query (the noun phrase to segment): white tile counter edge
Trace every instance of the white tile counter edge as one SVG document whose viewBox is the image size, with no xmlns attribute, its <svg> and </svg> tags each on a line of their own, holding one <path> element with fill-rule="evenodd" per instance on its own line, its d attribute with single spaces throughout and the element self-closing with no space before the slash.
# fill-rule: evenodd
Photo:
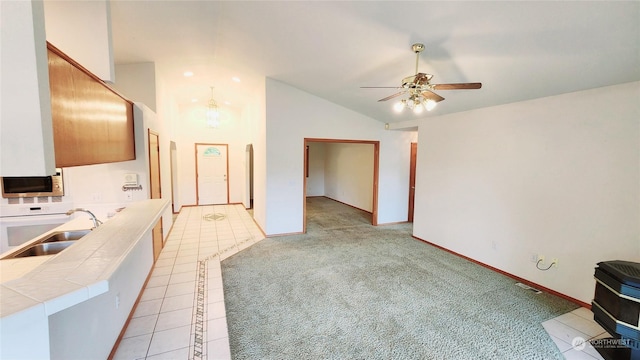
<svg viewBox="0 0 640 360">
<path fill-rule="evenodd" d="M 135 245 L 155 224 L 159 220 L 169 203 L 169 200 L 155 199 L 132 203 L 128 207 L 67 249 L 49 259 L 21 277 L 2 283 L 0 287 L 0 318 L 16 315 L 32 308 L 44 305 L 44 309 L 47 316 L 87 300 L 108 291 L 109 287 L 108 282 L 110 277 Z M 76 219 L 51 231 L 79 229 L 80 224 L 86 228 L 86 219 Z"/>
</svg>

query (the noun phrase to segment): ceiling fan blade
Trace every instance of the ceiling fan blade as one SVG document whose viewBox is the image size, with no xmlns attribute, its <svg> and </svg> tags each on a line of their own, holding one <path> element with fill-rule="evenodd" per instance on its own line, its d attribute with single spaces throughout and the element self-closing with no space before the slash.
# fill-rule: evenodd
<svg viewBox="0 0 640 360">
<path fill-rule="evenodd" d="M 428 90 L 424 90 L 421 95 L 425 98 L 428 99 L 432 100 L 436 102 L 439 102 L 446 99 L 435 93 Z"/>
<path fill-rule="evenodd" d="M 359 88 L 385 88 L 398 89 L 403 87 L 393 86 L 362 86 Z"/>
<path fill-rule="evenodd" d="M 451 84 L 434 84 L 433 87 L 434 90 L 447 90 L 468 89 L 480 89 L 482 85 L 481 83 L 453 83 Z"/>
<path fill-rule="evenodd" d="M 381 99 L 377 101 L 379 102 L 386 101 L 390 99 L 394 98 L 401 95 L 405 93 L 407 91 L 402 91 L 397 93 Z"/>
</svg>

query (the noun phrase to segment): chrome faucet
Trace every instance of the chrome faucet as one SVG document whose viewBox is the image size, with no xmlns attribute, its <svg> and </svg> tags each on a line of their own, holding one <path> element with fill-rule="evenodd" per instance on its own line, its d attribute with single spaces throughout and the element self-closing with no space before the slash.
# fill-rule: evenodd
<svg viewBox="0 0 640 360">
<path fill-rule="evenodd" d="M 81 208 L 74 208 L 76 209 L 72 209 L 66 212 L 66 215 L 70 215 L 76 212 L 81 211 L 79 212 L 84 212 L 90 215 L 92 220 L 94 224 L 94 228 L 96 228 L 103 223 L 99 220 L 97 218 L 91 211 Z"/>
</svg>

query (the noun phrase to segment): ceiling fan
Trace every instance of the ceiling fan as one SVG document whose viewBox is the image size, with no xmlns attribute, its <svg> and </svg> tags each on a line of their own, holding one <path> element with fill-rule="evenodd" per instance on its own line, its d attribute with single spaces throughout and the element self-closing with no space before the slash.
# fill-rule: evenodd
<svg viewBox="0 0 640 360">
<path fill-rule="evenodd" d="M 395 111 L 401 111 L 406 107 L 411 108 L 414 112 L 419 113 L 425 108 L 429 111 L 433 109 L 438 102 L 445 99 L 433 91 L 436 90 L 481 89 L 482 83 L 463 83 L 433 84 L 430 82 L 433 76 L 432 74 L 420 73 L 418 70 L 419 54 L 424 50 L 425 46 L 420 43 L 412 44 L 412 50 L 416 55 L 416 74 L 402 79 L 402 85 L 398 87 L 360 87 L 363 88 L 390 88 L 403 89 L 399 92 L 378 100 L 379 102 L 389 100 L 405 94 L 409 95 L 408 99 L 404 99 L 394 105 Z"/>
</svg>

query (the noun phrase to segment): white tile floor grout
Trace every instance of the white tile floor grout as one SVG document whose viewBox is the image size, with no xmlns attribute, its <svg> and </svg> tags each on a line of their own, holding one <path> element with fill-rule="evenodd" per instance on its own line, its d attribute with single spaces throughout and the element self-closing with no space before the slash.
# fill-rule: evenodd
<svg viewBox="0 0 640 360">
<path fill-rule="evenodd" d="M 175 220 L 171 232 L 157 261 L 140 301 L 113 359 L 137 360 L 142 359 L 154 360 L 167 359 L 231 359 L 230 353 L 220 261 L 262 240 L 264 236 L 242 205 L 216 205 L 183 208 Z M 544 328 L 566 358 L 588 360 L 603 359 L 587 341 L 583 349 L 571 345 L 575 338 L 580 337 L 586 340 L 598 339 L 610 336 L 594 321 L 592 312 L 584 307 L 542 323 Z"/>
<path fill-rule="evenodd" d="M 579 308 L 573 311 L 543 322 L 542 325 L 566 359 L 586 360 L 603 359 L 597 351 L 588 341 L 591 340 L 606 338 L 610 336 L 602 327 L 593 320 L 593 314 L 588 308 Z"/>
<path fill-rule="evenodd" d="M 139 303 L 114 356 L 116 360 L 153 359 L 231 359 L 226 318 L 220 261 L 262 240 L 264 236 L 242 205 L 215 205 L 183 208 L 175 221 Z"/>
</svg>

